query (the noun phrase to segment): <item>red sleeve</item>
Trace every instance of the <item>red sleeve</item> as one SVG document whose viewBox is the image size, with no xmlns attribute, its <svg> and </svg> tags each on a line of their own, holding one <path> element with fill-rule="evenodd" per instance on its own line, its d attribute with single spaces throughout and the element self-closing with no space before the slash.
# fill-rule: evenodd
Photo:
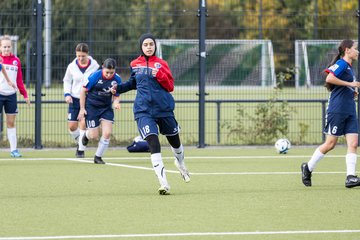
<svg viewBox="0 0 360 240">
<path fill-rule="evenodd" d="M 156 75 L 156 78 L 159 83 L 166 91 L 171 92 L 174 90 L 174 80 L 172 74 L 168 65 L 165 61 L 162 61 L 162 66 L 157 70 L 159 70 Z"/>
<path fill-rule="evenodd" d="M 23 95 L 23 96 L 25 99 L 28 98 L 28 95 L 25 87 L 23 81 L 23 77 L 22 72 L 21 63 L 18 59 L 18 70 L 16 82 L 21 95 Z"/>
</svg>

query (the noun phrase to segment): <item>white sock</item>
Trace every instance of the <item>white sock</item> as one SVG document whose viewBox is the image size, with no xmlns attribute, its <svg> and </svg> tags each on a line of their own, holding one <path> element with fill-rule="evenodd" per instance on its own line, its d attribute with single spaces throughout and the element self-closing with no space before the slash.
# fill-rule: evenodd
<svg viewBox="0 0 360 240">
<path fill-rule="evenodd" d="M 87 147 L 82 144 L 82 139 L 85 134 L 86 130 L 84 130 L 80 129 L 79 132 L 78 144 L 79 148 L 78 146 L 79 151 L 84 151 L 86 148 Z"/>
<path fill-rule="evenodd" d="M 77 140 L 80 134 L 79 129 L 74 130 L 76 131 L 70 131 L 69 129 L 69 132 L 73 138 L 73 139 Z"/>
<path fill-rule="evenodd" d="M 348 153 L 346 156 L 346 162 L 347 172 L 347 176 L 350 175 L 355 175 L 355 171 L 357 159 L 357 154 L 355 153 Z"/>
<path fill-rule="evenodd" d="M 326 154 L 321 153 L 318 147 L 313 154 L 309 162 L 308 163 L 308 167 L 311 172 L 313 171 L 318 163 L 319 162 L 322 160 L 325 155 Z"/>
<path fill-rule="evenodd" d="M 10 146 L 10 150 L 11 152 L 17 149 L 17 141 L 16 132 L 16 128 L 7 128 L 7 135 Z"/>
<path fill-rule="evenodd" d="M 151 154 L 151 160 L 153 167 L 154 170 L 158 178 L 159 182 L 161 186 L 169 186 L 168 181 L 167 183 L 166 173 L 162 159 L 161 153 L 154 153 L 156 154 Z"/>
<path fill-rule="evenodd" d="M 89 139 L 90 139 L 89 135 L 89 131 L 87 130 L 85 130 L 85 136 Z"/>
<path fill-rule="evenodd" d="M 184 149 L 182 143 L 179 148 L 175 148 L 171 147 L 171 149 L 175 157 L 181 162 L 183 162 L 184 158 Z"/>
<path fill-rule="evenodd" d="M 99 157 L 102 157 L 107 148 L 108 148 L 110 139 L 105 139 L 102 137 L 101 136 L 99 143 L 98 142 L 98 147 L 96 152 L 95 155 Z"/>
</svg>

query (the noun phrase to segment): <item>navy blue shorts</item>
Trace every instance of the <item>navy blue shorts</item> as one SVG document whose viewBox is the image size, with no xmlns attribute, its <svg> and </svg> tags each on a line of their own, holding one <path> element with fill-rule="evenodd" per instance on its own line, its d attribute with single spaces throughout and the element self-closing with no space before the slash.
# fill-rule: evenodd
<svg viewBox="0 0 360 240">
<path fill-rule="evenodd" d="M 13 114 L 13 115 L 18 113 L 17 102 L 17 97 L 15 92 L 14 94 L 6 96 L 4 95 L 0 95 L 0 110 L 2 111 L 3 107 L 4 109 L 6 114 Z"/>
<path fill-rule="evenodd" d="M 141 117 L 137 119 L 136 119 L 138 127 L 138 130 L 144 140 L 148 135 L 158 135 L 160 130 L 160 134 L 167 136 L 172 136 L 177 134 L 180 132 L 180 128 L 176 120 L 173 116 L 169 117 L 157 118 L 145 117 Z"/>
<path fill-rule="evenodd" d="M 105 120 L 109 121 L 114 122 L 114 112 L 112 108 L 112 106 L 106 107 L 105 108 L 103 107 L 94 106 L 90 104 L 86 104 L 86 111 L 87 113 L 85 117 L 86 127 L 89 128 L 96 128 L 100 125 L 100 121 Z"/>
<path fill-rule="evenodd" d="M 79 121 L 77 119 L 80 109 L 80 100 L 77 98 L 72 97 L 73 103 L 70 103 L 68 109 L 68 121 L 77 121 L 75 122 Z"/>
<path fill-rule="evenodd" d="M 324 130 L 324 133 L 330 135 L 337 136 L 341 136 L 347 134 L 354 133 L 358 134 L 358 124 L 356 115 L 349 114 L 333 113 L 328 113 L 326 116 L 326 122 Z"/>
</svg>

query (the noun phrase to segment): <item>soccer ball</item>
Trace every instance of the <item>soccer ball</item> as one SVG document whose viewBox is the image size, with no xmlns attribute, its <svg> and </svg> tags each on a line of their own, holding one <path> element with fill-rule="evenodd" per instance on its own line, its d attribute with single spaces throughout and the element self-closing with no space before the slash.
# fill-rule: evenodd
<svg viewBox="0 0 360 240">
<path fill-rule="evenodd" d="M 289 140 L 287 139 L 278 139 L 275 144 L 275 147 L 278 153 L 282 154 L 286 154 L 289 150 L 291 148 L 291 144 Z"/>
</svg>

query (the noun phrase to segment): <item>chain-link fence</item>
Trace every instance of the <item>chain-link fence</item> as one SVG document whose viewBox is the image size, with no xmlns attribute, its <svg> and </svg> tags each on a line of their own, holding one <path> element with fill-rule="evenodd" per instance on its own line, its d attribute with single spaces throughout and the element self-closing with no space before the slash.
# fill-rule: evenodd
<svg viewBox="0 0 360 240">
<path fill-rule="evenodd" d="M 161 49 L 161 57 L 168 61 L 175 77 L 175 84 L 176 116 L 182 128 L 181 136 L 185 145 L 195 145 L 199 144 L 199 131 L 205 131 L 205 143 L 211 145 L 231 145 L 272 144 L 276 138 L 287 137 L 295 144 L 318 144 L 323 140 L 322 127 L 328 93 L 321 85 L 321 72 L 328 62 L 318 59 L 317 55 L 322 55 L 330 61 L 334 48 L 310 48 L 309 44 L 299 52 L 295 53 L 295 42 L 301 40 L 326 40 L 357 39 L 358 21 L 356 15 L 357 1 L 333 0 L 296 1 L 246 0 L 215 0 L 199 1 L 177 0 L 140 0 L 110 1 L 106 0 L 64 1 L 47 0 L 42 3 L 43 9 L 43 63 L 41 119 L 35 113 L 35 104 L 29 107 L 25 105 L 19 95 L 19 114 L 17 118 L 17 129 L 20 146 L 33 146 L 35 137 L 35 122 L 41 121 L 41 137 L 43 147 L 75 145 L 67 130 L 67 107 L 63 95 L 63 79 L 67 65 L 75 58 L 75 46 L 80 42 L 86 42 L 90 47 L 90 55 L 100 63 L 110 57 L 116 59 L 118 66 L 117 71 L 124 81 L 129 77 L 129 62 L 139 54 L 138 38 L 142 33 L 151 32 L 158 38 Z M 16 43 L 18 56 L 22 62 L 25 83 L 32 101 L 36 92 L 37 77 L 36 21 L 38 1 L 12 0 L 0 2 L 0 35 L 7 34 L 19 37 Z M 131 107 L 136 92 L 130 92 L 121 96 L 122 102 L 121 110 L 116 113 L 112 145 L 126 146 L 138 134 Z M 205 124 L 199 124 L 199 9 L 202 2 L 207 4 L 206 31 Z M 2 117 L 1 128 L 3 144 L 6 144 L 6 125 Z M 297 54 L 301 54 L 300 59 L 304 62 L 304 49 L 308 54 L 305 58 L 309 62 L 296 64 Z M 311 71 L 314 77 L 306 77 L 306 63 Z"/>
</svg>

